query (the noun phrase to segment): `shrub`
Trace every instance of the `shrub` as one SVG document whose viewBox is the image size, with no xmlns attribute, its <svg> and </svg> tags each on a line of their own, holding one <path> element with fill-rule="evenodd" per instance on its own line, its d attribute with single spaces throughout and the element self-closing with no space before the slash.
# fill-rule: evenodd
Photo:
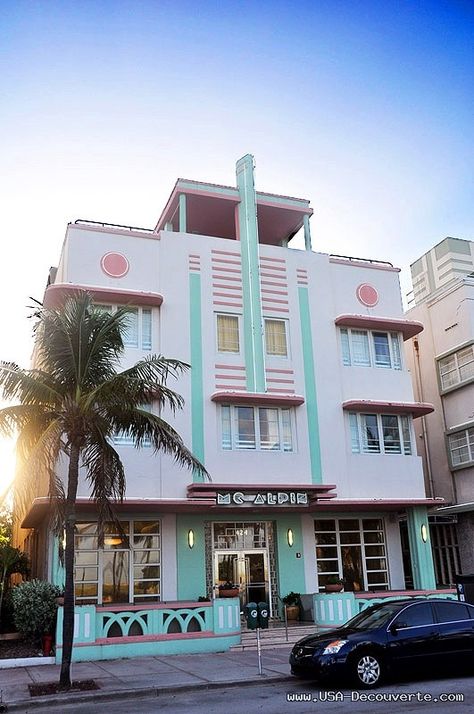
<svg viewBox="0 0 474 714">
<path fill-rule="evenodd" d="M 20 584 L 13 589 L 12 594 L 14 609 L 14 623 L 19 632 L 29 638 L 39 640 L 43 634 L 51 633 L 56 615 L 57 609 L 56 599 L 60 594 L 60 588 L 48 582 L 34 579 Z"/>
</svg>

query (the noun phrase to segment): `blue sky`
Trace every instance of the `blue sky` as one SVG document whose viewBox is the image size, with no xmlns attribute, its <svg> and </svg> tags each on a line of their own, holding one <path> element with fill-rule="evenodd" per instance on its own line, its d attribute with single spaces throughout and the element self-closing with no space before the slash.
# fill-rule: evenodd
<svg viewBox="0 0 474 714">
<path fill-rule="evenodd" d="M 389 260 L 404 269 L 402 292 L 409 290 L 408 265 L 446 235 L 474 240 L 473 222 L 474 10 L 473 2 L 385 2 L 381 1 L 245 2 L 107 2 L 3 1 L 0 6 L 0 64 L 2 167 L 0 182 L 3 210 L 2 299 L 7 305 L 0 356 L 28 364 L 30 324 L 25 319 L 29 294 L 41 299 L 49 267 L 57 263 L 67 222 L 84 218 L 152 228 L 178 176 L 233 185 L 235 160 L 246 153 L 255 154 L 258 189 L 309 198 L 315 211 L 311 224 L 315 250 Z"/>
</svg>

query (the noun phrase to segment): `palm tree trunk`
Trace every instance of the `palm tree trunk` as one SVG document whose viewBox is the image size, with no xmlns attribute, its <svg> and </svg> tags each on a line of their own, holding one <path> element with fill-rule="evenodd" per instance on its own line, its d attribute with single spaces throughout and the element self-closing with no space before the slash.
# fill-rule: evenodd
<svg viewBox="0 0 474 714">
<path fill-rule="evenodd" d="M 66 688 L 71 688 L 70 668 L 71 664 L 74 628 L 74 551 L 75 519 L 76 521 L 75 509 L 78 481 L 80 447 L 76 444 L 71 444 L 68 473 L 68 485 L 65 512 L 65 537 L 66 541 L 64 554 L 65 566 L 64 614 L 63 625 L 62 658 L 60 677 L 60 685 Z"/>
</svg>

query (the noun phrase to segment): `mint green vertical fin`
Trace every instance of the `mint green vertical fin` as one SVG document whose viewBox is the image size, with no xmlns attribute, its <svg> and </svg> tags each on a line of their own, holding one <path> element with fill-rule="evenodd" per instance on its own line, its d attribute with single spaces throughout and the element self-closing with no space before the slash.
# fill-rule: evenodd
<svg viewBox="0 0 474 714">
<path fill-rule="evenodd" d="M 199 596 L 212 595 L 206 592 L 205 538 L 204 516 L 191 514 L 177 514 L 177 576 L 178 590 L 177 595 L 179 600 L 197 600 Z M 194 543 L 191 549 L 188 543 L 188 533 L 192 528 L 194 537 Z"/>
<path fill-rule="evenodd" d="M 245 358 L 247 385 L 247 390 L 251 392 L 265 392 L 266 385 L 265 378 L 265 368 L 263 338 L 263 327 L 259 267 L 259 251 L 256 196 L 254 182 L 254 161 L 253 156 L 247 154 L 238 161 L 236 166 L 237 186 L 240 198 L 238 209 L 241 250 L 243 297 L 243 312 L 245 347 Z"/>
<path fill-rule="evenodd" d="M 179 194 L 179 232 L 187 233 L 187 222 L 186 199 L 186 194 Z"/>
<path fill-rule="evenodd" d="M 191 368 L 191 411 L 192 433 L 192 452 L 203 464 L 204 460 L 204 412 L 203 379 L 202 331 L 201 300 L 201 276 L 196 273 L 190 273 L 190 346 Z M 196 471 L 193 476 L 194 481 L 202 481 L 203 477 Z"/>
<path fill-rule="evenodd" d="M 59 539 L 55 536 L 51 536 L 52 540 L 52 566 L 51 581 L 53 584 L 58 586 L 62 589 L 64 589 L 65 579 L 65 570 L 64 565 L 61 561 L 59 557 Z"/>
<path fill-rule="evenodd" d="M 310 316 L 308 288 L 299 286 L 298 290 L 302 343 L 302 349 L 304 369 L 305 393 L 308 428 L 309 447 L 312 479 L 312 483 L 322 483 L 322 475 L 317 400 L 311 321 Z"/>
<path fill-rule="evenodd" d="M 407 525 L 408 531 L 413 580 L 413 585 L 415 590 L 431 590 L 436 589 L 436 581 L 435 577 L 428 520 L 427 508 L 424 506 L 415 506 L 407 510 Z M 423 541 L 422 530 L 423 524 L 426 528 L 426 542 Z"/>
<path fill-rule="evenodd" d="M 305 248 L 307 251 L 311 251 L 312 249 L 311 235 L 310 226 L 309 215 L 305 214 L 303 219 L 304 223 L 304 236 Z"/>
</svg>

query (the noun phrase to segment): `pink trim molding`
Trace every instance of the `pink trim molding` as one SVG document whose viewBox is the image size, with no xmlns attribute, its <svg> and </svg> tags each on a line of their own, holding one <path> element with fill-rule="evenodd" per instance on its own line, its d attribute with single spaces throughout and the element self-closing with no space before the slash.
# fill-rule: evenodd
<svg viewBox="0 0 474 714">
<path fill-rule="evenodd" d="M 401 332 L 405 341 L 420 333 L 424 328 L 423 324 L 418 321 L 401 318 L 391 318 L 367 315 L 351 314 L 342 314 L 335 318 L 335 324 L 341 326 L 370 329 L 377 329 L 391 331 Z"/>
<path fill-rule="evenodd" d="M 44 307 L 58 307 L 62 305 L 66 299 L 80 291 L 85 291 L 89 293 L 96 302 L 109 301 L 124 304 L 133 304 L 159 307 L 163 301 L 163 296 L 158 293 L 145 292 L 121 289 L 112 287 L 108 288 L 104 287 L 77 285 L 68 283 L 58 283 L 49 286 L 45 291 L 44 302 Z"/>
<path fill-rule="evenodd" d="M 394 402 L 384 401 L 362 400 L 349 400 L 342 403 L 343 409 L 348 411 L 380 413 L 403 414 L 411 413 L 414 419 L 434 412 L 434 407 L 432 404 L 419 402 Z"/>
<path fill-rule="evenodd" d="M 303 396 L 299 395 L 295 395 L 260 393 L 235 393 L 231 391 L 220 391 L 215 393 L 211 396 L 211 400 L 217 403 L 248 404 L 276 406 L 299 406 L 303 404 L 305 400 Z"/>
</svg>

